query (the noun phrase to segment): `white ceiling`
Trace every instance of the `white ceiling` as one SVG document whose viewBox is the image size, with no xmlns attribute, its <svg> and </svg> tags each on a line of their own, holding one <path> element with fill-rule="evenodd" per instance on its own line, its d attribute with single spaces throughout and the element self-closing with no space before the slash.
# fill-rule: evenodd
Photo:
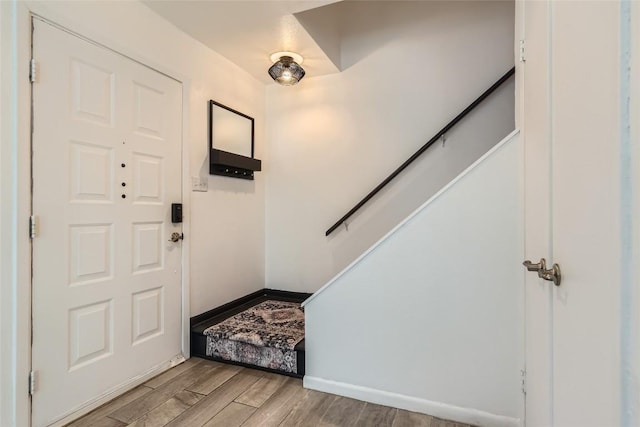
<svg viewBox="0 0 640 427">
<path fill-rule="evenodd" d="M 309 19 L 303 12 L 340 1 L 336 0 L 263 1 L 219 0 L 198 1 L 186 0 L 142 0 L 148 7 L 182 30 L 239 66 L 264 83 L 272 83 L 267 71 L 271 64 L 269 57 L 272 53 L 280 51 L 293 51 L 303 56 L 304 60 L 303 66 L 309 76 L 325 75 L 340 71 L 340 57 L 338 25 L 332 16 L 319 12 L 320 19 Z M 319 45 L 300 22 L 306 23 L 310 31 L 318 41 Z M 301 22 L 293 14 L 302 14 Z"/>
</svg>

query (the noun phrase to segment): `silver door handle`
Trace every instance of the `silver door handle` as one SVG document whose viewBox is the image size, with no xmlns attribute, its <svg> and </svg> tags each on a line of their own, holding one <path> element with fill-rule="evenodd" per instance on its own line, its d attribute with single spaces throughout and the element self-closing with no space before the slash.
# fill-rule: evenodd
<svg viewBox="0 0 640 427">
<path fill-rule="evenodd" d="M 184 239 L 184 235 L 182 233 L 174 232 L 173 232 L 169 240 L 170 241 L 175 243 L 179 241 Z"/>
<path fill-rule="evenodd" d="M 555 262 L 551 268 L 552 269 L 546 269 L 538 271 L 538 276 L 543 279 L 548 281 L 552 281 L 555 286 L 560 286 L 561 280 L 561 273 L 560 266 Z"/>
<path fill-rule="evenodd" d="M 528 260 L 524 261 L 523 264 L 527 269 L 529 271 L 537 271 L 539 277 L 543 279 L 548 281 L 552 281 L 556 286 L 560 286 L 562 275 L 561 277 L 561 273 L 560 266 L 556 263 L 554 263 L 550 270 L 546 268 L 546 260 L 542 257 L 538 263 L 533 263 Z"/>
<path fill-rule="evenodd" d="M 527 269 L 529 271 L 536 271 L 538 272 L 546 269 L 546 260 L 542 257 L 538 263 L 533 263 L 529 260 L 524 260 L 523 264 Z"/>
</svg>

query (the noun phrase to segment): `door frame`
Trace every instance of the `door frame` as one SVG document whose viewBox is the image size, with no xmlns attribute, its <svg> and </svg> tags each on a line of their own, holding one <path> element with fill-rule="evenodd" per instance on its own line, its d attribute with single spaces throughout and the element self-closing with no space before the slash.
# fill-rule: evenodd
<svg viewBox="0 0 640 427">
<path fill-rule="evenodd" d="M 0 16 L 2 32 L 0 40 L 4 60 L 0 64 L 0 71 L 7 86 L 0 85 L 3 91 L 10 89 L 9 96 L 2 97 L 0 108 L 3 113 L 0 123 L 2 143 L 0 147 L 0 192 L 3 201 L 0 213 L 0 280 L 0 362 L 0 394 L 2 398 L 0 409 L 0 425 L 31 425 L 31 400 L 27 390 L 32 358 L 31 339 L 32 324 L 31 241 L 28 236 L 29 218 L 31 214 L 31 134 L 32 89 L 28 77 L 32 46 L 32 19 L 39 19 L 92 43 L 121 55 L 181 83 L 182 87 L 182 131 L 181 135 L 182 173 L 183 233 L 190 237 L 190 213 L 191 203 L 189 141 L 189 97 L 191 82 L 189 78 L 117 42 L 66 16 L 53 12 L 44 4 L 11 1 L 0 3 Z M 190 357 L 189 337 L 190 307 L 190 243 L 182 245 L 182 298 L 181 311 L 182 327 L 181 350 L 185 359 Z M 125 389 L 102 396 L 75 414 L 88 413 Z M 168 364 L 124 386 L 130 388 L 172 366 Z"/>
</svg>

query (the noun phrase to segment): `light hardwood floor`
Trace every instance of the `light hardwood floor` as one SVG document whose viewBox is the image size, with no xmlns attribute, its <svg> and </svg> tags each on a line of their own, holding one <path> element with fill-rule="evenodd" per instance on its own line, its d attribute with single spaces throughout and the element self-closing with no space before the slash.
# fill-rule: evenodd
<svg viewBox="0 0 640 427">
<path fill-rule="evenodd" d="M 250 426 L 387 426 L 470 427 L 465 425 L 397 409 L 304 389 L 301 380 L 297 379 L 197 358 L 192 358 L 115 399 L 69 425 L 75 427 L 89 426 L 96 427 L 150 426 L 223 427 Z"/>
</svg>

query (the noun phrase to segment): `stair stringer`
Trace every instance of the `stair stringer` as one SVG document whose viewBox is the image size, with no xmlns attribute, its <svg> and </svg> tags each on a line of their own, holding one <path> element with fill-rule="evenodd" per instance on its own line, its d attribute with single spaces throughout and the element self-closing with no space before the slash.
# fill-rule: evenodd
<svg viewBox="0 0 640 427">
<path fill-rule="evenodd" d="M 453 180 L 306 301 L 306 366 L 305 387 L 325 391 L 477 425 L 516 426 L 523 413 L 523 399 L 520 389 L 520 371 L 523 367 L 523 313 L 522 302 L 524 278 L 521 265 L 523 253 L 522 202 L 522 154 L 517 129 Z"/>
</svg>

